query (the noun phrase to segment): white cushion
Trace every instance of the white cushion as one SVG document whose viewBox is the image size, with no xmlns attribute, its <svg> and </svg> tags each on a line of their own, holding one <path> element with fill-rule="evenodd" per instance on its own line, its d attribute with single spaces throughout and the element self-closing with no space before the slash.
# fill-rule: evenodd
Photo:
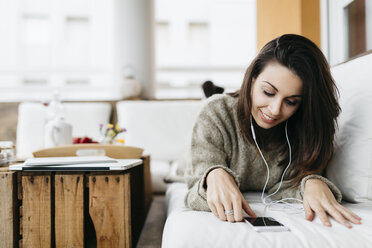
<svg viewBox="0 0 372 248">
<path fill-rule="evenodd" d="M 32 156 L 32 152 L 44 148 L 44 128 L 46 116 L 45 106 L 39 103 L 20 103 L 18 110 L 17 134 L 16 136 L 16 157 L 19 159 L 24 159 Z"/>
<path fill-rule="evenodd" d="M 155 160 L 151 159 L 151 164 L 150 168 L 152 184 L 152 191 L 158 193 L 163 193 L 166 191 L 167 185 L 164 181 L 165 176 L 169 174 L 170 169 L 170 165 L 169 161 L 159 160 Z"/>
<path fill-rule="evenodd" d="M 338 119 L 339 129 L 336 135 L 336 143 L 334 156 L 327 169 L 327 177 L 337 185 L 342 192 L 344 199 L 353 202 L 357 202 L 372 201 L 372 103 L 372 54 L 370 54 L 332 68 L 332 73 L 340 91 L 340 103 L 342 112 Z"/>
<path fill-rule="evenodd" d="M 46 123 L 46 110 L 47 108 L 40 103 L 32 103 L 27 102 L 19 104 L 18 114 L 17 137 L 16 143 L 17 157 L 19 159 L 24 159 L 32 156 L 32 152 L 44 148 L 44 127 Z M 74 137 L 89 136 L 96 140 L 100 137 L 99 128 L 99 124 L 105 124 L 109 122 L 112 108 L 109 103 L 64 103 L 65 109 L 65 120 L 73 126 L 72 132 Z"/>
<path fill-rule="evenodd" d="M 193 211 L 186 207 L 184 201 L 186 195 L 188 191 L 186 183 L 173 183 L 168 186 L 166 194 L 167 218 L 163 231 L 162 242 L 162 248 L 200 248 L 208 247 L 219 248 L 234 247 L 283 248 L 296 248 L 300 247 L 313 248 L 325 247 L 330 248 L 371 247 L 372 241 L 372 217 L 371 204 L 367 203 L 352 204 L 350 203 L 342 203 L 343 206 L 349 209 L 362 218 L 362 225 L 353 225 L 353 229 L 349 229 L 330 218 L 332 228 L 322 225 L 319 217 L 316 215 L 313 221 L 309 221 L 305 219 L 303 210 L 295 209 L 303 206 L 300 204 L 292 204 L 290 207 L 286 204 L 278 204 L 267 207 L 261 201 L 261 192 L 247 192 L 242 194 L 254 212 L 259 216 L 266 216 L 274 218 L 289 228 L 291 231 L 283 232 L 256 232 L 245 223 L 243 222 L 232 223 L 220 220 L 210 212 L 202 211 Z"/>
<path fill-rule="evenodd" d="M 176 160 L 182 156 L 190 144 L 191 140 L 192 129 L 197 116 L 204 101 L 192 101 L 122 101 L 117 104 L 118 125 L 127 129 L 125 136 L 126 144 L 129 145 L 144 148 L 144 152 L 150 154 L 152 159 L 165 160 L 171 161 Z"/>
</svg>

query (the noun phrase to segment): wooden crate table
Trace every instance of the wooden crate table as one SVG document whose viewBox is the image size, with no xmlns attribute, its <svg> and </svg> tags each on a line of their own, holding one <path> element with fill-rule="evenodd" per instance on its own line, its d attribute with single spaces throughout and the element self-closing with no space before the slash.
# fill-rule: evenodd
<svg viewBox="0 0 372 248">
<path fill-rule="evenodd" d="M 137 242 L 151 202 L 151 189 L 149 156 L 144 156 L 142 164 L 121 171 L 59 172 L 20 172 L 8 171 L 3 167 L 0 171 L 0 247 L 115 247 L 135 247 Z"/>
</svg>

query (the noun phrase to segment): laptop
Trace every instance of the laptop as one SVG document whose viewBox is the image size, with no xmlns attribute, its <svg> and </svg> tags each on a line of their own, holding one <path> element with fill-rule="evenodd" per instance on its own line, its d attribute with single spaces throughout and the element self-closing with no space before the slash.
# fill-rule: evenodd
<svg viewBox="0 0 372 248">
<path fill-rule="evenodd" d="M 24 163 L 20 164 L 16 164 L 9 166 L 9 170 L 22 171 L 116 171 L 125 170 L 138 165 L 142 163 L 142 159 L 113 159 L 106 156 L 75 156 L 73 157 L 56 157 L 34 158 L 27 159 Z"/>
</svg>

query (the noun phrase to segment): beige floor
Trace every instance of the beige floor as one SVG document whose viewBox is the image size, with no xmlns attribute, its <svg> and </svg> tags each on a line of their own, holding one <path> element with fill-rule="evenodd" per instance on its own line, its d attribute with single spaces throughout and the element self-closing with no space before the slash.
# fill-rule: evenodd
<svg viewBox="0 0 372 248">
<path fill-rule="evenodd" d="M 137 244 L 137 248 L 160 248 L 162 239 L 163 230 L 166 218 L 166 214 L 165 197 L 164 195 L 154 195 L 152 203 L 143 229 L 140 236 L 139 240 Z"/>
</svg>

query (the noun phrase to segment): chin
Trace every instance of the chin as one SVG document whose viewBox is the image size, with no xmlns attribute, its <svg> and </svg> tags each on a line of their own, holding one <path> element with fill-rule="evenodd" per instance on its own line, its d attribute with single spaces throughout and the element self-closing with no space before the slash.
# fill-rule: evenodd
<svg viewBox="0 0 372 248">
<path fill-rule="evenodd" d="M 272 128 L 276 126 L 278 124 L 270 124 L 259 122 L 261 123 L 257 123 L 258 126 L 264 129 L 268 129 L 267 130 Z"/>
</svg>

